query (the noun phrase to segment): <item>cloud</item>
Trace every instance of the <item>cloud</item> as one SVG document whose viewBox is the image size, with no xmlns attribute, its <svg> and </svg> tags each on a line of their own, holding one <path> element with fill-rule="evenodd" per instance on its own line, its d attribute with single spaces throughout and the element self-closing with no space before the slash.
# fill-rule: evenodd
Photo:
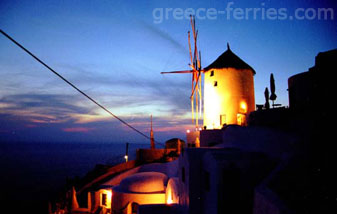
<svg viewBox="0 0 337 214">
<path fill-rule="evenodd" d="M 189 53 L 188 49 L 179 42 L 173 38 L 170 34 L 162 30 L 157 26 L 153 24 L 149 24 L 143 21 L 139 21 L 140 25 L 141 23 L 143 27 L 154 34 L 167 41 L 174 47 L 182 53 L 187 55 Z"/>
<path fill-rule="evenodd" d="M 60 64 L 55 67 L 63 73 L 66 71 L 65 76 L 81 89 L 113 113 L 143 132 L 149 133 L 149 118 L 151 113 L 154 117 L 156 135 L 158 139 L 162 140 L 170 136 L 184 136 L 185 128 L 190 122 L 187 115 L 190 111 L 189 100 L 189 83 L 186 79 L 160 75 L 159 71 L 145 63 L 139 62 L 132 66 L 135 70 L 119 69 L 113 73 L 99 70 L 100 66 L 81 64 Z M 12 95 L 5 92 L 0 92 L 0 121 L 8 124 L 0 128 L 2 135 L 5 139 L 41 140 L 66 141 L 72 140 L 93 141 L 109 141 L 113 139 L 143 142 L 144 138 L 135 133 L 78 93 L 60 81 L 52 80 L 40 82 L 41 88 L 35 89 L 33 94 L 30 89 L 24 94 L 14 90 Z"/>
<path fill-rule="evenodd" d="M 137 66 L 142 68 L 137 71 L 137 67 L 134 71 L 124 71 L 118 70 L 112 75 L 109 73 L 91 71 L 80 64 L 76 65 L 71 65 L 61 64 L 62 68 L 70 71 L 68 75 L 70 79 L 74 79 L 81 89 L 93 97 L 107 107 L 115 109 L 122 108 L 129 109 L 135 107 L 145 106 L 152 110 L 154 106 L 160 111 L 164 111 L 173 115 L 177 115 L 186 114 L 189 110 L 190 106 L 189 101 L 190 83 L 185 79 L 177 78 L 172 75 L 168 76 L 163 76 L 156 70 L 145 65 Z M 150 71 L 148 75 L 144 75 L 144 70 Z M 75 78 L 79 76 L 82 78 Z"/>
<path fill-rule="evenodd" d="M 94 128 L 80 127 L 71 127 L 69 128 L 63 128 L 61 129 L 65 132 L 80 132 L 84 133 L 94 130 Z"/>
<path fill-rule="evenodd" d="M 67 143 L 74 142 L 85 142 L 96 143 L 100 142 L 104 143 L 123 143 L 127 142 L 134 143 L 147 143 L 149 140 L 140 135 L 113 118 L 109 120 L 84 123 L 80 125 L 71 120 L 57 123 L 34 123 L 25 119 L 25 118 L 18 116 L 0 113 L 0 142 L 47 142 L 63 142 Z M 164 143 L 167 140 L 174 137 L 185 138 L 185 132 L 186 128 L 183 126 L 188 126 L 190 120 L 182 120 L 182 123 L 172 123 L 171 118 L 154 118 L 153 125 L 154 133 L 156 141 Z M 148 136 L 150 135 L 150 119 L 147 117 L 138 117 L 130 121 L 130 117 L 125 119 L 136 128 Z"/>
<path fill-rule="evenodd" d="M 136 133 L 126 126 L 96 107 L 80 96 L 53 94 L 17 94 L 5 96 L 0 99 L 0 127 L 1 135 L 0 140 L 5 141 L 39 141 L 66 142 L 70 141 L 91 142 L 109 142 L 113 141 L 123 142 L 127 141 L 132 142 L 143 142 L 148 140 Z M 184 138 L 185 127 L 190 123 L 183 114 L 172 115 L 169 108 L 163 108 L 163 114 L 158 115 L 154 115 L 154 127 L 156 140 L 163 142 L 169 138 L 179 136 L 177 137 Z M 142 132 L 149 136 L 150 126 L 150 114 L 142 112 L 134 113 L 128 112 L 121 118 Z M 144 105 L 146 109 L 153 105 L 160 110 L 160 104 L 167 102 L 156 98 L 157 95 L 152 95 L 155 101 L 138 99 L 122 104 L 130 107 L 129 105 L 141 108 L 140 105 Z M 149 87 L 148 89 L 154 94 L 155 88 Z M 119 101 L 119 105 L 124 101 Z"/>
<path fill-rule="evenodd" d="M 93 105 L 79 105 L 79 98 L 75 96 L 56 94 L 17 94 L 15 95 L 11 95 L 5 96 L 0 99 L 1 112 L 17 116 L 19 116 L 25 120 L 30 121 L 34 123 L 57 123 L 67 121 L 73 119 L 71 115 L 75 113 L 80 114 L 90 114 L 93 110 Z"/>
</svg>

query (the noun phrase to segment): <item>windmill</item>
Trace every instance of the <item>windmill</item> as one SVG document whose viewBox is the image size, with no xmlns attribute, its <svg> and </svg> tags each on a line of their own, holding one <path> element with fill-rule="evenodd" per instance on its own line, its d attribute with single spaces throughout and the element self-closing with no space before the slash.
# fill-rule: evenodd
<svg viewBox="0 0 337 214">
<path fill-rule="evenodd" d="M 199 118 L 201 117 L 202 113 L 202 97 L 201 78 L 201 74 L 203 71 L 201 68 L 201 55 L 200 51 L 198 52 L 197 44 L 198 30 L 196 30 L 195 23 L 195 17 L 191 15 L 190 16 L 191 25 L 192 29 L 192 33 L 194 41 L 194 50 L 192 54 L 192 52 L 190 31 L 188 31 L 189 54 L 191 63 L 189 65 L 191 69 L 191 70 L 176 71 L 168 72 L 161 72 L 161 74 L 176 73 L 192 73 L 192 84 L 191 91 L 192 91 L 190 96 L 191 104 L 192 120 L 192 124 L 196 124 L 195 125 L 197 129 L 199 126 Z"/>
</svg>

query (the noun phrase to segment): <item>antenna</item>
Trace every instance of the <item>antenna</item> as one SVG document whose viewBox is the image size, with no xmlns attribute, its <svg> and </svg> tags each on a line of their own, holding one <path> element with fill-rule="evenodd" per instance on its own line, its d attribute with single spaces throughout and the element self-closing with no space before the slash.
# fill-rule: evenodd
<svg viewBox="0 0 337 214">
<path fill-rule="evenodd" d="M 154 135 L 153 131 L 152 122 L 152 114 L 151 116 L 151 124 L 150 137 L 151 145 L 151 149 L 155 149 Z"/>
</svg>

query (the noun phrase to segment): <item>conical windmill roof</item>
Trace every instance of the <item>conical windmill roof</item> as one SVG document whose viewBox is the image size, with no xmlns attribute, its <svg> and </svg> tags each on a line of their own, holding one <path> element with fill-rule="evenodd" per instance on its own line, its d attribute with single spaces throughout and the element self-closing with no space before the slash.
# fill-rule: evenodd
<svg viewBox="0 0 337 214">
<path fill-rule="evenodd" d="M 203 69 L 206 71 L 216 68 L 230 68 L 228 67 L 239 69 L 248 69 L 252 70 L 253 74 L 256 74 L 255 70 L 240 58 L 235 54 L 232 52 L 228 44 L 227 45 L 227 50 L 221 55 L 212 63 L 205 68 Z"/>
</svg>

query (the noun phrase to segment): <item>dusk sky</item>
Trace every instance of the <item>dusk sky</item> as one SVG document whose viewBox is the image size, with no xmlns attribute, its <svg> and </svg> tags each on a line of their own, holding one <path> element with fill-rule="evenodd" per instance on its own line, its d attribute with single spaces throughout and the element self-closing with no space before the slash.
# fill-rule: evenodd
<svg viewBox="0 0 337 214">
<path fill-rule="evenodd" d="M 196 24 L 199 31 L 198 47 L 201 51 L 203 68 L 207 66 L 226 50 L 228 41 L 233 52 L 255 69 L 255 96 L 256 104 L 264 104 L 264 89 L 269 86 L 270 73 L 274 74 L 276 85 L 277 103 L 288 106 L 287 80 L 292 75 L 306 71 L 314 65 L 314 60 L 317 53 L 337 48 L 337 1 L 310 1 L 304 0 L 230 1 L 216 0 L 174 1 L 154 0 L 134 1 L 126 0 L 52 1 L 46 0 L 36 1 L 0 0 L 0 28 L 66 78 L 121 118 L 145 133 L 149 135 L 150 125 L 150 115 L 153 115 L 155 139 L 161 142 L 173 137 L 185 138 L 185 130 L 191 127 L 191 117 L 189 96 L 191 92 L 191 76 L 187 74 L 177 74 L 163 75 L 159 72 L 188 69 L 189 58 L 187 32 L 191 29 L 189 19 L 178 12 L 199 11 Z M 0 34 L 0 142 L 124 142 L 137 143 L 149 141 L 133 131 L 100 109 L 49 71 L 5 37 Z M 319 8 L 330 8 L 334 12 L 325 18 L 318 16 Z M 255 8 L 261 9 L 254 15 L 233 13 Z M 269 17 L 261 12 L 271 8 L 280 13 Z M 226 10 L 229 1 L 234 3 L 230 5 L 233 10 Z"/>
</svg>

